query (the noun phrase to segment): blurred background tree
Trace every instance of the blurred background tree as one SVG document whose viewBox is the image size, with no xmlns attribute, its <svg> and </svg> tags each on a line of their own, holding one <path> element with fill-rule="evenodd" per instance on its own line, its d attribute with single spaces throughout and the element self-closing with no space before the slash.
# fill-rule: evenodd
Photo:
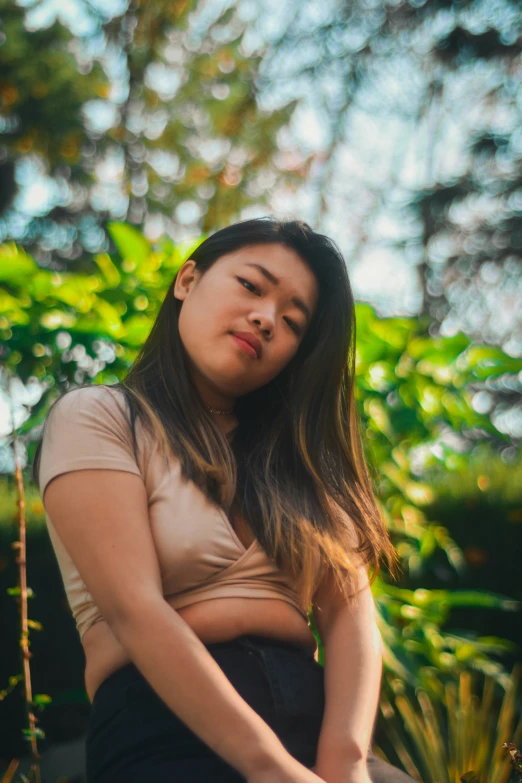
<svg viewBox="0 0 522 783">
<path fill-rule="evenodd" d="M 4 0 L 1 14 L 3 43 L 0 47 L 2 104 L 1 126 L 3 139 L 2 234 L 32 249 L 40 265 L 52 268 L 81 267 L 90 252 L 109 248 L 105 221 L 116 218 L 146 227 L 148 236 L 157 238 L 166 231 L 204 230 L 221 228 L 244 207 L 263 200 L 263 178 L 266 167 L 277 172 L 277 182 L 293 182 L 306 174 L 306 160 L 291 166 L 277 166 L 277 132 L 289 119 L 295 104 L 291 102 L 279 111 L 263 112 L 257 108 L 254 81 L 261 57 L 243 54 L 240 45 L 245 26 L 234 9 L 215 14 L 203 27 L 191 21 L 195 2 L 178 1 L 134 2 L 123 8 L 121 3 L 31 4 L 27 12 Z M 41 30 L 58 11 L 60 20 Z M 79 20 L 73 14 L 75 4 Z"/>
</svg>

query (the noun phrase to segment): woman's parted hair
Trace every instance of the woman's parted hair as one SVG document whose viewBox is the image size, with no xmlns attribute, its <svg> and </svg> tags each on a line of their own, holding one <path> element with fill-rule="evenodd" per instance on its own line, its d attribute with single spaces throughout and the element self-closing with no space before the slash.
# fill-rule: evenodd
<svg viewBox="0 0 522 783">
<path fill-rule="evenodd" d="M 234 509 L 244 516 L 266 553 L 293 576 L 301 604 L 309 607 L 319 583 L 328 576 L 347 600 L 356 592 L 358 566 L 367 565 L 371 583 L 379 572 L 381 556 L 395 577 L 397 557 L 377 503 L 365 457 L 354 395 L 356 330 L 354 300 L 343 256 L 333 241 L 299 220 L 280 220 L 270 217 L 245 220 L 221 229 L 204 240 L 190 255 L 202 276 L 222 256 L 253 244 L 281 244 L 294 250 L 310 268 L 318 281 L 319 294 L 316 310 L 296 354 L 277 376 L 265 385 L 238 398 L 234 410 L 239 422 L 231 442 L 215 423 L 192 383 L 186 352 L 179 334 L 178 321 L 182 302 L 173 296 L 175 276 L 170 284 L 152 328 L 123 381 L 110 387 L 119 389 L 125 394 L 135 451 L 137 447 L 135 424 L 137 416 L 167 454 L 172 453 L 179 459 L 182 477 L 192 481 L 228 515 Z M 33 478 L 37 481 L 40 444 L 33 465 Z"/>
</svg>

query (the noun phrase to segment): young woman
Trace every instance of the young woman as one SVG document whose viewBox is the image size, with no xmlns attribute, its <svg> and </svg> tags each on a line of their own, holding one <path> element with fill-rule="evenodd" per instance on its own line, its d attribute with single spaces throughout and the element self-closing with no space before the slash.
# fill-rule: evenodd
<svg viewBox="0 0 522 783">
<path fill-rule="evenodd" d="M 364 459 L 354 402 L 355 319 L 353 298 L 343 257 L 333 242 L 301 222 L 263 218 L 239 222 L 211 235 L 193 252 L 174 277 L 149 336 L 124 380 L 112 386 L 84 386 L 67 392 L 51 407 L 33 467 L 45 507 L 47 524 L 86 657 L 85 684 L 92 706 L 86 745 L 87 783 L 202 781 L 389 783 L 412 780 L 369 751 L 379 694 L 382 649 L 370 587 L 384 556 L 393 575 L 397 557 L 378 511 Z M 317 645 L 309 624 L 310 607 L 325 650 L 325 669 L 316 661 Z"/>
</svg>

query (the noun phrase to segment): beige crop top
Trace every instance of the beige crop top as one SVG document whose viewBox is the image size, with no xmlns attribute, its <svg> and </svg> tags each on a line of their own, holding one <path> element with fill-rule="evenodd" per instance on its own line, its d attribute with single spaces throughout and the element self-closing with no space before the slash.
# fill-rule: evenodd
<svg viewBox="0 0 522 783">
<path fill-rule="evenodd" d="M 182 479 L 178 460 L 170 455 L 167 463 L 138 420 L 135 427 L 138 444 L 138 463 L 135 459 L 123 392 L 94 385 L 71 391 L 55 404 L 48 418 L 42 444 L 39 473 L 39 483 L 41 498 L 50 480 L 63 473 L 90 468 L 123 470 L 141 476 L 146 486 L 150 526 L 160 566 L 164 595 L 176 609 L 204 600 L 222 597 L 270 598 L 284 601 L 295 606 L 306 620 L 308 607 L 300 606 L 290 579 L 262 549 L 257 539 L 247 548 L 241 543 L 224 511 L 207 498 L 193 482 Z M 47 527 L 61 573 L 68 601 L 81 639 L 93 624 L 103 619 L 74 563 L 65 548 L 47 512 L 45 512 Z"/>
</svg>

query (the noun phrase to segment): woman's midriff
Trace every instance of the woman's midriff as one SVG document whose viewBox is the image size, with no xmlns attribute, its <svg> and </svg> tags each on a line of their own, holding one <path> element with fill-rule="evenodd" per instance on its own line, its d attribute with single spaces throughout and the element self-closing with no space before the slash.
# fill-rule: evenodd
<svg viewBox="0 0 522 783">
<path fill-rule="evenodd" d="M 185 621 L 204 644 L 231 640 L 245 634 L 263 635 L 278 640 L 289 642 L 315 653 L 317 649 L 316 639 L 308 624 L 298 610 L 284 601 L 279 599 L 223 598 L 216 598 L 211 600 L 202 601 L 176 610 L 181 618 Z M 91 703 L 98 687 L 109 675 L 131 661 L 125 649 L 118 641 L 105 621 L 98 621 L 86 632 L 82 640 L 86 660 L 85 687 Z"/>
</svg>

